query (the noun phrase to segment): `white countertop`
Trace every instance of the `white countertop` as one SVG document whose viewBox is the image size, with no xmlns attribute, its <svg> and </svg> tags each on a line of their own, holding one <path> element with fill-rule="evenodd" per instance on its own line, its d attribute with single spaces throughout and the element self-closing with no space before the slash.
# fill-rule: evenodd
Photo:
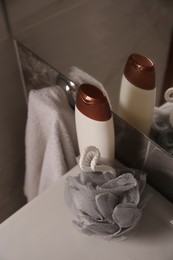
<svg viewBox="0 0 173 260">
<path fill-rule="evenodd" d="M 52 260 L 56 259 L 65 260 L 76 260 L 80 259 L 85 260 L 137 260 L 173 260 L 173 204 L 168 201 L 151 187 L 153 197 L 144 210 L 142 218 L 137 227 L 129 236 L 128 238 L 122 241 L 118 240 L 107 241 L 100 238 L 83 234 L 76 230 L 72 223 L 72 216 L 65 204 L 64 199 L 64 182 L 67 176 L 80 173 L 77 166 L 64 176 L 49 189 L 33 200 L 12 216 L 0 225 L 0 260 Z"/>
</svg>

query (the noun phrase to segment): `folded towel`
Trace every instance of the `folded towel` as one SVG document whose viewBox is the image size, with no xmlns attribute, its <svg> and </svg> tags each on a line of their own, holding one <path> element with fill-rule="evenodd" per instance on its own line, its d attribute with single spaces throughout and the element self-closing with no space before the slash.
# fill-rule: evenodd
<svg viewBox="0 0 173 260">
<path fill-rule="evenodd" d="M 68 102 L 67 97 L 63 89 L 59 86 L 54 86 L 36 90 L 31 90 L 29 94 L 28 107 L 28 116 L 27 120 L 25 141 L 26 145 L 26 171 L 25 176 L 24 191 L 28 201 L 29 201 L 46 189 L 61 176 L 65 174 L 69 170 L 76 164 L 76 157 L 78 154 L 78 149 L 75 124 L 74 112 L 71 108 Z M 78 85 L 86 82 L 98 86 L 105 92 L 104 88 L 102 84 L 83 71 L 75 67 L 70 70 L 69 78 Z"/>
<path fill-rule="evenodd" d="M 38 90 L 32 90 L 29 95 L 28 117 L 26 129 L 26 165 L 25 186 L 24 188 L 28 201 L 30 200 L 47 188 L 62 175 L 76 164 L 77 144 L 74 119 L 74 111 L 70 108 L 65 94 L 61 87 L 55 86 Z"/>
</svg>

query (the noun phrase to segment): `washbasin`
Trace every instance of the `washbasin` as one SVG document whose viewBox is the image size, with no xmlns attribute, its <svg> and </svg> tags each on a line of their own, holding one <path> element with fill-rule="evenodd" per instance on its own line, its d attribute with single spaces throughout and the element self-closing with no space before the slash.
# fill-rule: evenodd
<svg viewBox="0 0 173 260">
<path fill-rule="evenodd" d="M 46 191 L 41 194 L 0 225 L 0 259 L 11 260 L 36 260 L 40 259 L 44 260 L 51 259 L 67 259 L 74 260 L 78 259 L 103 260 L 107 259 L 111 260 L 115 259 L 124 260 L 173 260 L 173 204 L 153 188 L 149 186 L 152 197 L 143 211 L 142 217 L 136 228 L 126 236 L 121 238 L 108 241 L 96 236 L 89 236 L 80 232 L 73 226 L 72 221 L 73 217 L 66 205 L 64 199 L 64 183 L 68 175 L 75 176 L 80 172 L 79 167 L 77 165 Z"/>
</svg>

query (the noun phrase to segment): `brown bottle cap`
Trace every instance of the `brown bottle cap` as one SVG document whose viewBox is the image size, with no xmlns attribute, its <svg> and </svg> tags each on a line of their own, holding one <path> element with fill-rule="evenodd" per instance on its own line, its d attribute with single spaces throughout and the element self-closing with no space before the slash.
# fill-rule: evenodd
<svg viewBox="0 0 173 260">
<path fill-rule="evenodd" d="M 147 90 L 150 90 L 155 88 L 155 70 L 154 63 L 148 58 L 139 54 L 134 53 L 130 55 L 128 59 L 124 70 L 124 74 L 126 78 L 127 78 L 129 82 L 139 88 Z"/>
<path fill-rule="evenodd" d="M 86 83 L 81 85 L 80 86 L 78 90 L 76 101 L 76 105 L 79 111 L 86 116 L 94 120 L 101 121 L 105 121 L 110 119 L 111 117 L 111 110 L 107 99 L 104 93 L 98 88 L 92 85 Z"/>
</svg>

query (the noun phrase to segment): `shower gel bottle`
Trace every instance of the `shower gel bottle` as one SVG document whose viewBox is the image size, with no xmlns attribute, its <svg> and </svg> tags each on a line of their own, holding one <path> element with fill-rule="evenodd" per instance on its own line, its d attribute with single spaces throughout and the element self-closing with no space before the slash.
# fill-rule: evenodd
<svg viewBox="0 0 173 260">
<path fill-rule="evenodd" d="M 134 53 L 130 55 L 125 66 L 124 73 L 122 79 L 120 91 L 119 104 L 119 116 L 131 125 L 146 135 L 149 133 L 152 122 L 153 112 L 155 104 L 156 93 L 155 82 L 155 68 L 153 62 L 148 58 L 139 54 Z"/>
<path fill-rule="evenodd" d="M 115 139 L 114 126 L 112 112 L 110 108 L 109 103 L 104 93 L 98 88 L 92 85 L 88 84 L 82 84 L 78 90 L 76 101 L 75 110 L 75 118 L 78 142 L 80 154 L 82 153 L 87 146 L 94 146 L 99 149 L 101 157 L 109 163 L 113 164 L 115 156 Z"/>
</svg>

